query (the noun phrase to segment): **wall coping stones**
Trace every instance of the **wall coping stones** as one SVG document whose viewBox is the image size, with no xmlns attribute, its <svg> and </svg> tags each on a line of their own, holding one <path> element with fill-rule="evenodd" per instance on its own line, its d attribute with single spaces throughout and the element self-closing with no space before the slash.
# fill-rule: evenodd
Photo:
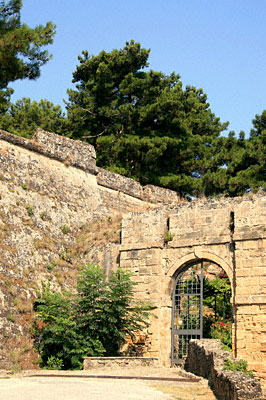
<svg viewBox="0 0 266 400">
<path fill-rule="evenodd" d="M 84 357 L 83 368 L 85 370 L 98 368 L 115 367 L 120 367 L 133 368 L 141 366 L 159 366 L 159 362 L 157 357 L 119 357 Z"/>
<path fill-rule="evenodd" d="M 150 185 L 143 186 L 134 180 L 98 167 L 96 167 L 96 153 L 94 147 L 87 143 L 72 139 L 39 129 L 38 128 L 32 139 L 27 139 L 23 137 L 17 136 L 0 129 L 0 139 L 59 161 L 64 163 L 67 166 L 72 166 L 83 170 L 97 176 L 97 184 L 115 191 L 123 193 L 148 203 L 157 204 L 176 204 L 180 202 L 180 196 L 175 192 L 168 189 Z"/>
<path fill-rule="evenodd" d="M 216 339 L 192 339 L 189 344 L 188 354 L 185 365 L 185 369 L 188 371 L 201 376 L 210 380 L 213 386 L 215 392 L 219 399 L 224 400 L 251 400 L 260 399 L 262 394 L 259 381 L 241 372 L 237 371 L 224 370 L 224 365 L 227 358 L 234 360 L 230 352 L 222 350 L 221 343 Z"/>
<path fill-rule="evenodd" d="M 58 135 L 50 132 L 47 132 L 38 128 L 32 139 L 36 143 L 44 145 L 48 151 L 52 154 L 56 154 L 60 153 L 68 161 L 70 165 L 86 170 L 90 171 L 95 169 L 96 165 L 96 154 L 95 150 L 93 146 L 87 143 L 76 140 L 71 139 L 67 137 Z"/>
<path fill-rule="evenodd" d="M 0 129 L 0 139 L 34 152 L 59 161 L 65 163 L 66 166 L 72 166 L 87 171 L 93 175 L 97 175 L 96 164 L 96 157 L 94 147 L 87 144 L 79 142 L 74 140 L 38 129 L 32 139 L 26 139 L 26 138 L 14 135 Z"/>
<path fill-rule="evenodd" d="M 167 204 L 176 204 L 180 202 L 180 198 L 177 193 L 168 189 L 151 185 L 147 185 L 143 187 L 140 183 L 132 179 L 112 172 L 99 167 L 97 169 L 97 183 L 101 186 L 124 193 L 130 196 L 141 200 L 150 203 L 158 204 L 162 203 Z"/>
</svg>

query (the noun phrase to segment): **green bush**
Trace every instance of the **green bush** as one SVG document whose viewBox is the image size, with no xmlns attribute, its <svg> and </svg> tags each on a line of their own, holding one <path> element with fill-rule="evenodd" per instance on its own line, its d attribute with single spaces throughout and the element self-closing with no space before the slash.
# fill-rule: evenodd
<svg viewBox="0 0 266 400">
<path fill-rule="evenodd" d="M 233 360 L 227 359 L 225 363 L 224 368 L 225 370 L 238 371 L 243 372 L 243 373 L 252 377 L 253 377 L 253 373 L 251 371 L 247 371 L 247 361 L 243 360 Z"/>
<path fill-rule="evenodd" d="M 33 334 L 35 346 L 41 357 L 40 367 L 48 367 L 48 363 L 52 356 L 62 362 L 61 369 L 81 369 L 84 356 L 117 356 L 120 347 L 126 340 L 128 336 L 134 338 L 134 333 L 148 326 L 148 319 L 150 314 L 151 304 L 133 304 L 133 288 L 137 284 L 130 279 L 131 275 L 129 272 L 119 269 L 111 274 L 109 281 L 99 266 L 95 265 L 90 265 L 82 270 L 77 280 L 77 289 L 76 294 L 68 293 L 61 294 L 51 290 L 50 285 L 43 284 L 42 291 L 35 303 L 36 317 L 34 321 Z"/>
</svg>

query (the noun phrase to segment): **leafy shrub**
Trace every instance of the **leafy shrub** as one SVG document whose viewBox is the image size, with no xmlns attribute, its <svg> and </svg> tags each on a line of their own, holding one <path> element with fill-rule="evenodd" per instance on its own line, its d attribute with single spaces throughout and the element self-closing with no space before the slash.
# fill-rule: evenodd
<svg viewBox="0 0 266 400">
<path fill-rule="evenodd" d="M 226 274 L 222 272 L 213 279 L 211 280 L 204 278 L 204 298 L 203 302 L 205 307 L 205 314 L 203 317 L 203 337 L 210 338 L 219 339 L 227 351 L 232 349 L 232 323 L 231 319 L 232 311 L 232 307 L 230 302 L 231 292 L 231 287 L 230 282 Z"/>
<path fill-rule="evenodd" d="M 228 278 L 224 273 L 221 273 L 211 280 L 207 278 L 204 279 L 204 305 L 213 310 L 214 314 L 215 314 L 215 318 L 220 319 L 225 319 L 225 315 L 232 315 L 232 307 L 230 302 L 231 292 L 231 287 L 230 282 Z"/>
<path fill-rule="evenodd" d="M 148 326 L 147 322 L 151 305 L 142 303 L 132 305 L 133 295 L 133 288 L 137 284 L 130 279 L 131 275 L 129 272 L 119 269 L 111 274 L 108 282 L 102 270 L 98 265 L 90 265 L 82 270 L 77 280 L 77 289 L 76 294 L 68 293 L 61 294 L 51 289 L 49 284 L 43 284 L 42 291 L 35 302 L 36 317 L 34 321 L 33 334 L 35 346 L 41 357 L 40 367 L 48 367 L 48 361 L 53 356 L 57 359 L 62 361 L 62 369 L 81 369 L 84 356 L 116 356 L 120 347 L 125 341 L 127 336 L 134 338 L 134 333 Z"/>
</svg>

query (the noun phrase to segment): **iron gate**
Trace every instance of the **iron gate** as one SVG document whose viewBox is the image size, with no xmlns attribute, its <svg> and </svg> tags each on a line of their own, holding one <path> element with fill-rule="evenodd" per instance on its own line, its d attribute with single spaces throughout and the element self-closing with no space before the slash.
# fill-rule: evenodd
<svg viewBox="0 0 266 400">
<path fill-rule="evenodd" d="M 177 364 L 181 364 L 187 354 L 189 339 L 197 339 L 202 337 L 203 329 L 202 317 L 203 297 L 203 261 L 197 261 L 186 266 L 178 275 L 175 282 L 172 298 L 173 303 L 172 308 L 172 349 L 171 353 L 172 365 Z"/>
</svg>

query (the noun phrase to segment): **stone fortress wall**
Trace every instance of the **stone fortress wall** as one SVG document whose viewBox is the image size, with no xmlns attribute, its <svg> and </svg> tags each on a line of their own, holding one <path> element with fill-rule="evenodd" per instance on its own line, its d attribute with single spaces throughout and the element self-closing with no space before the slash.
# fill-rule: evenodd
<svg viewBox="0 0 266 400">
<path fill-rule="evenodd" d="M 31 141 L 0 130 L 0 369 L 19 364 L 28 368 L 34 361 L 29 332 L 32 310 L 28 305 L 35 297 L 42 280 L 49 279 L 55 287 L 71 287 L 75 274 L 75 260 L 67 259 L 66 254 L 74 247 L 73 253 L 77 254 L 76 248 L 84 228 L 95 221 L 122 215 L 121 242 L 97 245 L 87 244 L 88 249 L 78 252 L 78 263 L 92 261 L 101 262 L 105 269 L 115 268 L 119 264 L 124 268 L 131 269 L 137 282 L 136 298 L 152 301 L 158 318 L 153 320 L 144 339 L 144 356 L 159 357 L 161 364 L 169 365 L 171 349 L 171 294 L 176 274 L 188 263 L 200 259 L 208 260 L 221 266 L 229 277 L 232 285 L 235 326 L 234 337 L 235 354 L 249 361 L 249 365 L 262 377 L 266 377 L 266 196 L 260 195 L 239 198 L 182 203 L 175 192 L 149 185 L 144 187 L 132 180 L 96 167 L 96 156 L 94 148 L 90 145 L 38 130 Z M 166 243 L 164 237 L 166 230 L 173 234 L 173 240 Z"/>
</svg>

